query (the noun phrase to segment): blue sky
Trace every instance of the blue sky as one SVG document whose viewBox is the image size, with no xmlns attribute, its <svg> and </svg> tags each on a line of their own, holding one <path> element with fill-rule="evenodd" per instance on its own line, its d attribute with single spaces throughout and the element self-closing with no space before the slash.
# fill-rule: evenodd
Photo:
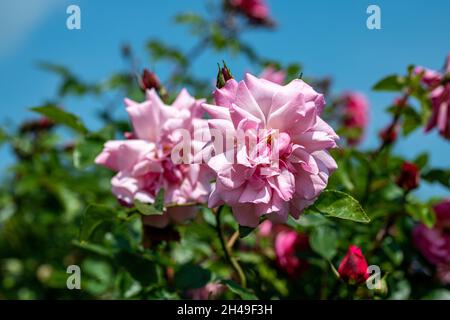
<svg viewBox="0 0 450 320">
<path fill-rule="evenodd" d="M 441 0 L 413 1 L 400 0 L 392 1 L 327 1 L 323 0 L 307 1 L 268 0 L 272 15 L 279 22 L 276 31 L 254 31 L 245 36 L 263 55 L 287 62 L 301 62 L 304 67 L 304 74 L 314 76 L 331 76 L 334 81 L 334 91 L 351 90 L 361 91 L 367 95 L 371 104 L 371 124 L 363 148 L 377 145 L 376 132 L 390 120 L 383 110 L 393 98 L 392 94 L 371 92 L 370 88 L 379 79 L 388 74 L 404 72 L 405 68 L 412 63 L 439 69 L 450 50 L 450 21 L 448 17 L 450 2 Z M 60 63 L 68 66 L 83 79 L 90 81 L 98 81 L 125 67 L 118 49 L 125 42 L 130 43 L 136 51 L 142 66 L 151 66 L 144 48 L 146 40 L 153 37 L 162 39 L 182 48 L 188 48 L 194 44 L 185 29 L 172 23 L 173 15 L 185 10 L 207 14 L 204 0 L 188 1 L 182 0 L 160 1 L 44 0 L 1 0 L 0 5 L 0 92 L 1 96 L 0 123 L 17 123 L 22 120 L 32 118 L 33 114 L 26 110 L 54 96 L 58 78 L 37 69 L 35 63 L 42 60 Z M 411 158 L 423 151 L 431 151 L 431 164 L 442 167 L 450 166 L 450 145 L 434 133 L 425 135 L 419 130 L 396 147 L 396 152 Z M 236 75 L 252 68 L 243 60 L 208 52 L 198 58 L 192 70 L 204 76 L 214 76 L 216 69 L 216 63 L 224 57 Z M 72 98 L 66 101 L 65 108 L 80 115 L 92 129 L 98 124 L 94 117 L 96 106 L 93 101 Z M 66 28 L 66 9 L 69 4 L 77 4 L 81 8 L 82 30 L 71 31 Z M 371 4 L 379 5 L 381 9 L 382 30 L 368 30 L 366 26 L 366 8 Z M 432 186 L 419 189 L 420 196 L 446 195 L 446 190 Z M 4 168 L 13 161 L 4 147 L 0 152 L 0 167 Z M 163 76 L 168 71 L 157 65 L 155 70 Z"/>
</svg>

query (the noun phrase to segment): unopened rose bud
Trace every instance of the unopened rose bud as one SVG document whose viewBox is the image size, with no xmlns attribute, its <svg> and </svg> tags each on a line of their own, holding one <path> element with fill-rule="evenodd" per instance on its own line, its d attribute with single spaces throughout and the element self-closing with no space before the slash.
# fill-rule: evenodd
<svg viewBox="0 0 450 320">
<path fill-rule="evenodd" d="M 395 126 L 390 126 L 380 131 L 379 136 L 385 145 L 389 145 L 395 142 L 397 138 L 397 127 Z"/>
<path fill-rule="evenodd" d="M 43 117 L 37 120 L 28 121 L 22 124 L 23 125 L 19 128 L 22 133 L 31 132 L 45 131 L 51 129 L 55 124 L 53 121 L 45 117 Z"/>
<path fill-rule="evenodd" d="M 144 69 L 141 76 L 140 81 L 140 86 L 143 91 L 154 88 L 154 89 L 158 91 L 161 87 L 160 81 L 159 80 L 155 73 L 152 72 L 147 69 Z"/>
<path fill-rule="evenodd" d="M 340 278 L 347 282 L 354 283 L 362 283 L 366 281 L 368 277 L 367 269 L 368 265 L 364 256 L 362 253 L 361 249 L 351 244 L 346 255 L 339 266 L 338 271 Z"/>
<path fill-rule="evenodd" d="M 220 89 L 220 88 L 224 87 L 227 81 L 231 79 L 233 79 L 233 77 L 230 70 L 225 63 L 224 61 L 223 63 L 223 67 L 220 66 L 220 64 L 218 64 L 218 71 L 216 83 L 216 87 Z"/>
<path fill-rule="evenodd" d="M 402 188 L 406 191 L 409 191 L 414 189 L 418 187 L 419 186 L 420 178 L 420 173 L 418 168 L 415 164 L 408 162 L 404 162 L 402 165 L 400 174 L 398 177 L 396 182 L 398 186 Z"/>
</svg>

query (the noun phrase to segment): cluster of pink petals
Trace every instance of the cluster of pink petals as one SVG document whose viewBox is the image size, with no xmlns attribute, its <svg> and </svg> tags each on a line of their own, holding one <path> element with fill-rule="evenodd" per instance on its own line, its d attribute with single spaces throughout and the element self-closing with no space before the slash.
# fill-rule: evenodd
<svg viewBox="0 0 450 320">
<path fill-rule="evenodd" d="M 267 5 L 264 0 L 229 0 L 230 5 L 235 8 L 239 10 L 243 13 L 248 17 L 252 19 L 261 20 L 265 20 L 269 18 L 269 10 Z"/>
<path fill-rule="evenodd" d="M 171 159 L 171 151 L 181 138 L 176 129 L 182 128 L 192 132 L 197 128 L 207 125 L 205 121 L 200 118 L 203 113 L 201 106 L 202 100 L 197 100 L 190 96 L 186 90 L 182 90 L 172 106 L 165 105 L 153 89 L 146 92 L 146 101 L 139 103 L 125 99 L 126 110 L 131 120 L 133 128 L 133 133 L 129 135 L 129 139 L 109 141 L 105 144 L 104 149 L 97 157 L 95 162 L 118 173 L 112 178 L 112 191 L 121 203 L 130 206 L 137 200 L 144 203 L 154 203 L 156 195 L 163 188 L 166 195 L 164 201 L 166 205 L 176 205 L 205 202 L 210 192 L 209 169 L 199 164 L 175 164 Z M 150 225 L 162 228 L 171 222 L 181 222 L 186 219 L 195 217 L 197 207 L 169 207 L 163 215 L 146 216 L 144 222 Z"/>
<path fill-rule="evenodd" d="M 283 70 L 277 70 L 272 66 L 268 66 L 263 70 L 259 76 L 261 78 L 282 85 L 285 83 L 286 77 L 286 72 Z"/>
<path fill-rule="evenodd" d="M 450 226 L 450 199 L 441 202 L 434 206 L 434 210 L 436 214 L 436 222 L 433 228 L 428 228 L 423 223 L 416 226 L 413 231 L 413 236 L 414 244 L 426 259 L 432 264 L 437 266 L 438 274 L 442 280 L 446 280 L 450 284 L 450 232 L 449 234 Z"/>
<path fill-rule="evenodd" d="M 421 67 L 417 67 L 415 72 L 419 74 L 423 74 L 422 81 L 430 88 L 430 97 L 432 105 L 432 114 L 425 129 L 426 133 L 435 127 L 439 130 L 440 135 L 447 139 L 450 139 L 450 81 L 443 85 L 442 82 L 444 75 L 439 72 Z M 450 56 L 449 54 L 445 66 L 445 73 L 450 73 Z"/>
<path fill-rule="evenodd" d="M 278 267 L 289 275 L 289 276 L 294 277 L 298 276 L 307 269 L 308 263 L 298 257 L 299 253 L 306 251 L 309 247 L 309 240 L 307 235 L 299 233 L 291 229 L 281 230 L 276 236 L 274 245 L 276 256 L 276 260 Z"/>
<path fill-rule="evenodd" d="M 210 114 L 209 127 L 221 132 L 225 136 L 244 132 L 250 135 L 254 132 L 262 132 L 266 134 L 258 134 L 256 146 L 252 147 L 248 144 L 235 145 L 223 152 L 217 152 L 207 163 L 216 174 L 216 182 L 209 199 L 209 206 L 214 207 L 224 204 L 231 206 L 233 213 L 240 225 L 254 227 L 258 225 L 261 216 L 265 215 L 271 220 L 277 222 L 285 222 L 290 214 L 297 219 L 303 209 L 313 203 L 326 186 L 329 176 L 338 166 L 326 149 L 335 147 L 338 137 L 331 127 L 319 117 L 325 104 L 324 97 L 303 81 L 297 79 L 284 86 L 246 74 L 245 79 L 239 83 L 232 79 L 228 81 L 224 87 L 214 92 L 215 105 L 202 104 L 206 111 Z M 273 155 L 277 155 L 278 163 L 272 163 Z M 228 155 L 230 151 L 235 157 L 230 160 Z"/>
<path fill-rule="evenodd" d="M 344 106 L 344 123 L 345 127 L 350 128 L 355 128 L 360 130 L 361 132 L 360 136 L 355 138 L 351 137 L 348 141 L 350 145 L 354 145 L 360 142 L 363 137 L 364 133 L 369 121 L 369 104 L 366 98 L 363 94 L 356 92 L 349 92 L 344 94 L 343 98 Z"/>
</svg>

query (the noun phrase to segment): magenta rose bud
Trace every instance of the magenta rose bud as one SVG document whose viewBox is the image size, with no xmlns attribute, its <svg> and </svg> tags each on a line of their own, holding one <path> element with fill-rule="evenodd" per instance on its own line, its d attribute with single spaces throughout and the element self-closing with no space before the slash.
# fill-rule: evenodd
<svg viewBox="0 0 450 320">
<path fill-rule="evenodd" d="M 283 230 L 276 235 L 275 240 L 275 244 L 276 262 L 280 269 L 292 277 L 295 277 L 299 275 L 308 267 L 308 262 L 301 260 L 298 256 L 298 254 L 305 251 L 309 248 L 309 241 L 307 235 L 298 233 L 294 230 Z"/>
<path fill-rule="evenodd" d="M 266 23 L 270 24 L 269 9 L 267 5 L 264 0 L 228 0 L 229 5 L 236 10 L 244 15 L 249 19 L 254 22 L 260 24 L 266 24 Z"/>
<path fill-rule="evenodd" d="M 368 273 L 367 271 L 368 265 L 364 256 L 360 248 L 351 244 L 346 255 L 339 266 L 338 271 L 340 277 L 344 280 L 348 282 L 358 283 L 362 283 L 366 281 L 368 277 Z"/>
<path fill-rule="evenodd" d="M 344 125 L 346 128 L 355 130 L 356 132 L 353 136 L 348 139 L 349 145 L 356 145 L 363 139 L 364 133 L 369 121 L 369 104 L 365 96 L 359 93 L 355 92 L 350 92 L 345 94 L 343 98 L 344 104 Z"/>
<path fill-rule="evenodd" d="M 407 191 L 413 190 L 419 186 L 420 178 L 420 173 L 418 168 L 415 164 L 408 162 L 404 162 L 402 165 L 400 174 L 398 177 L 396 181 L 397 185 Z"/>
<path fill-rule="evenodd" d="M 398 128 L 399 127 L 391 125 L 384 129 L 379 132 L 379 136 L 382 141 L 384 145 L 389 145 L 393 143 L 397 140 L 397 134 Z"/>
</svg>

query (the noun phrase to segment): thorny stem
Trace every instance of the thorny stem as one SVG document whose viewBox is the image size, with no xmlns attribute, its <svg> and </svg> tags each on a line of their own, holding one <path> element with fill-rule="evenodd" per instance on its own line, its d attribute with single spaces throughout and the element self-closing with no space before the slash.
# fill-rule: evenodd
<svg viewBox="0 0 450 320">
<path fill-rule="evenodd" d="M 238 275 L 240 279 L 240 283 L 243 288 L 246 288 L 247 284 L 246 278 L 242 268 L 241 267 L 235 257 L 233 257 L 231 252 L 231 248 L 227 246 L 224 236 L 221 223 L 221 215 L 225 207 L 221 206 L 218 210 L 216 216 L 216 227 L 221 244 L 222 248 L 224 252 L 225 258 L 227 261 L 233 268 Z"/>
<path fill-rule="evenodd" d="M 401 119 L 402 110 L 400 109 L 406 106 L 408 100 L 411 93 L 407 90 L 403 95 L 398 106 L 399 109 L 394 115 L 391 123 L 388 128 L 388 130 L 396 130 L 396 128 Z M 367 178 L 366 179 L 365 190 L 361 201 L 364 206 L 366 204 L 370 195 L 370 187 L 372 183 L 373 175 L 374 174 L 370 166 L 368 166 Z M 369 156 L 369 162 L 375 161 L 384 149 L 389 146 L 392 142 L 383 139 L 379 147 L 373 152 Z"/>
</svg>

